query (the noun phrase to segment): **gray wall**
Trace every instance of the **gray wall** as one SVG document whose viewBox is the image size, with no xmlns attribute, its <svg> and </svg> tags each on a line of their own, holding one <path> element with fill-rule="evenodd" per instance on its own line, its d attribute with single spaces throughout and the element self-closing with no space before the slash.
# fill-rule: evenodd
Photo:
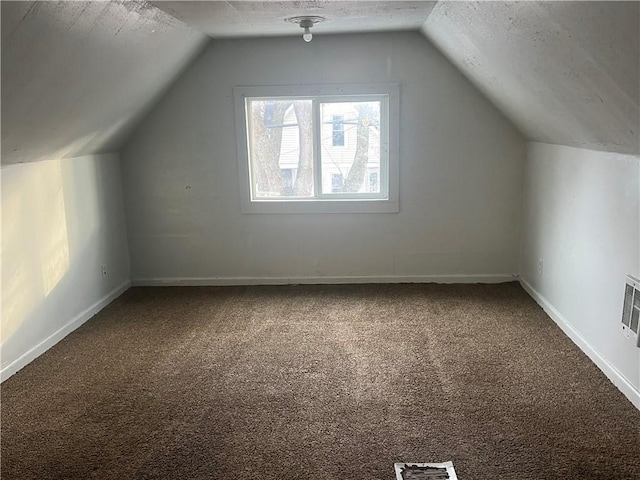
<svg viewBox="0 0 640 480">
<path fill-rule="evenodd" d="M 2 167 L 1 173 L 2 199 L 2 379 L 7 377 L 42 353 L 120 294 L 129 285 L 129 262 L 119 160 L 118 155 L 110 154 Z M 101 265 L 107 265 L 107 277 L 102 276 Z"/>
<path fill-rule="evenodd" d="M 478 280 L 505 279 L 517 272 L 525 142 L 522 135 L 418 32 L 340 36 L 316 36 L 309 45 L 298 38 L 213 41 L 142 123 L 121 152 L 133 278 L 134 283 L 225 283 L 375 279 L 393 280 L 440 275 L 460 281 L 470 278 Z M 365 83 L 390 82 L 400 83 L 400 214 L 374 214 L 255 215 L 241 214 L 233 96 L 234 85 L 291 85 L 309 83 Z"/>
<path fill-rule="evenodd" d="M 521 267 L 521 277 L 534 296 L 575 341 L 640 408 L 640 350 L 620 333 L 625 276 L 629 274 L 639 277 L 640 272 L 640 157 L 536 143 L 532 143 L 527 163 Z M 541 273 L 538 264 L 540 259 L 543 263 Z"/>
</svg>

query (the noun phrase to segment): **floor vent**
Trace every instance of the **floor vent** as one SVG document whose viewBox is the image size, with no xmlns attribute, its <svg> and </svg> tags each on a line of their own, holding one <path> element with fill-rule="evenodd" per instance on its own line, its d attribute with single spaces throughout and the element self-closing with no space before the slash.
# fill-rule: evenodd
<svg viewBox="0 0 640 480">
<path fill-rule="evenodd" d="M 458 480 L 452 462 L 445 462 L 443 463 L 396 463 L 394 464 L 396 476 L 396 480 Z"/>
<path fill-rule="evenodd" d="M 622 327 L 625 337 L 635 340 L 636 344 L 640 347 L 640 335 L 638 335 L 640 328 L 640 280 L 637 279 L 631 276 L 627 276 L 625 290 L 622 320 Z"/>
</svg>

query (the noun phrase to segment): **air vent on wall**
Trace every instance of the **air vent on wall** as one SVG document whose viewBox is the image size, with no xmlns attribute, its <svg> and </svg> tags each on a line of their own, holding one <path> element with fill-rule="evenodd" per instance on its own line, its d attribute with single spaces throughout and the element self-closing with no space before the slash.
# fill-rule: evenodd
<svg viewBox="0 0 640 480">
<path fill-rule="evenodd" d="M 636 343 L 640 348 L 640 337 L 639 333 L 640 327 L 640 280 L 637 279 L 631 276 L 627 276 L 625 288 L 624 301 L 622 319 L 622 327 L 625 337 L 634 339 Z"/>
</svg>

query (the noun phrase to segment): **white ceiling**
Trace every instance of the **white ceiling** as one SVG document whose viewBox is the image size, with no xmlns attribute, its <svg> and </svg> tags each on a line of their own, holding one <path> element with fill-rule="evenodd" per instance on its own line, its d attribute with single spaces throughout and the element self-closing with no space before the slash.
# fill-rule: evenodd
<svg viewBox="0 0 640 480">
<path fill-rule="evenodd" d="M 104 151 L 115 151 L 144 114 L 208 40 L 206 36 L 143 2 L 47 2 L 1 1 L 2 50 L 1 55 L 2 165 L 72 157 Z"/>
<path fill-rule="evenodd" d="M 300 35 L 300 28 L 284 21 L 287 17 L 299 15 L 321 15 L 328 19 L 313 28 L 314 35 L 395 30 L 420 30 L 433 43 L 532 140 L 623 153 L 640 155 L 640 2 L 580 1 L 476 1 L 322 1 L 157 1 L 151 2 L 171 15 L 214 38 L 283 35 Z"/>
<path fill-rule="evenodd" d="M 213 38 L 222 38 L 301 35 L 301 28 L 284 20 L 290 17 L 304 15 L 316 15 L 326 17 L 325 21 L 314 26 L 312 32 L 319 34 L 350 33 L 377 31 L 417 30 L 426 20 L 436 1 L 335 1 L 317 0 L 315 1 L 151 1 L 152 4 Z"/>
<path fill-rule="evenodd" d="M 2 29 L 2 164 L 70 157 L 118 149 L 142 117 L 209 39 L 205 36 L 236 37 L 301 34 L 300 28 L 283 19 L 299 15 L 323 15 L 328 20 L 314 27 L 315 34 L 419 29 L 532 140 L 640 155 L 640 2 L 533 2 L 323 1 L 157 2 L 115 0 L 108 2 L 0 1 Z"/>
<path fill-rule="evenodd" d="M 639 155 L 640 148 L 640 2 L 599 2 L 583 1 L 561 2 L 439 2 L 422 28 L 423 33 L 504 112 L 530 139 L 543 142 Z"/>
</svg>

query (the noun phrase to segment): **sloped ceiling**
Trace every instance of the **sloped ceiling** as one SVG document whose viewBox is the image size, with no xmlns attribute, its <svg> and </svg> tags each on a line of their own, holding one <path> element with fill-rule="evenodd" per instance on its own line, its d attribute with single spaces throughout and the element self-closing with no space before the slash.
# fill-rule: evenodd
<svg viewBox="0 0 640 480">
<path fill-rule="evenodd" d="M 133 1 L 90 2 L 2 2 L 2 164 L 70 157 L 117 149 L 137 122 L 210 38 L 300 34 L 300 28 L 283 21 L 286 17 L 305 14 L 326 15 L 327 21 L 313 28 L 316 35 L 347 32 L 419 29 L 532 140 L 623 153 L 640 154 L 640 2 L 528 2 L 334 1 L 318 0 L 310 1 L 269 1 L 155 2 Z"/>
<path fill-rule="evenodd" d="M 278 35 L 299 35 L 299 29 L 284 22 L 284 18 L 295 15 L 323 15 L 328 19 L 314 28 L 314 34 L 369 31 L 420 29 L 424 35 L 511 119 L 528 138 L 536 141 L 630 154 L 640 155 L 640 2 L 546 1 L 473 2 L 461 1 L 316 1 L 221 1 L 207 2 L 153 1 L 158 7 L 214 38 Z"/>
<path fill-rule="evenodd" d="M 436 1 L 416 1 L 324 0 L 302 1 L 248 1 L 151 1 L 154 5 L 175 17 L 197 28 L 213 38 L 225 38 L 302 35 L 300 26 L 284 21 L 292 16 L 309 15 L 326 17 L 326 21 L 319 23 L 313 27 L 313 33 L 320 35 L 324 34 L 416 30 L 424 23 Z"/>
<path fill-rule="evenodd" d="M 23 2 L 1 1 L 2 50 L 1 54 L 2 74 L 2 165 L 78 156 L 103 151 L 113 151 L 149 107 L 208 40 L 206 36 L 144 2 Z"/>
<path fill-rule="evenodd" d="M 422 27 L 422 32 L 508 116 L 530 139 L 543 142 L 630 154 L 640 155 L 640 2 L 528 2 L 438 2 Z"/>
</svg>

